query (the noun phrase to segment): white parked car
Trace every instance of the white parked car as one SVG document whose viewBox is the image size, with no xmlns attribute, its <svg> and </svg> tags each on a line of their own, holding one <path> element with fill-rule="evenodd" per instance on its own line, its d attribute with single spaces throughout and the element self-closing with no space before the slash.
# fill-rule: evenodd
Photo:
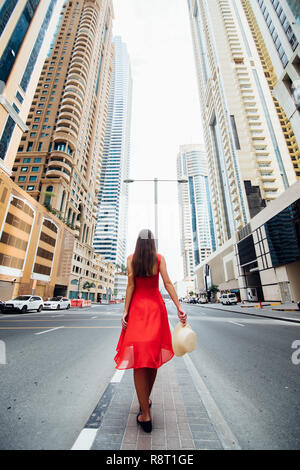
<svg viewBox="0 0 300 470">
<path fill-rule="evenodd" d="M 231 293 L 227 293 L 229 294 L 224 294 L 220 296 L 219 301 L 224 305 L 237 304 L 238 302 L 236 295 L 237 294 Z"/>
<path fill-rule="evenodd" d="M 63 297 L 59 296 L 57 297 L 53 297 L 50 299 L 44 302 L 44 306 L 43 309 L 45 310 L 47 309 L 52 310 L 69 309 L 71 305 L 70 299 Z"/>
<path fill-rule="evenodd" d="M 5 303 L 4 310 L 5 312 L 12 311 L 21 313 L 25 313 L 28 311 L 35 310 L 39 313 L 43 308 L 43 304 L 44 304 L 43 300 L 40 296 L 28 295 L 20 295 L 15 298 L 7 301 Z"/>
</svg>

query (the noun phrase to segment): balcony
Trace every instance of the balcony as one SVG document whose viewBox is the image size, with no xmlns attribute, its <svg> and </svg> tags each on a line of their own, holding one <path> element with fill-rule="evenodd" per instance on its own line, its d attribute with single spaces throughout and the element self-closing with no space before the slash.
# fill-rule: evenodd
<svg viewBox="0 0 300 470">
<path fill-rule="evenodd" d="M 76 149 L 77 145 L 77 137 L 76 135 L 75 137 L 73 132 L 71 133 L 64 127 L 59 127 L 61 128 L 57 128 L 53 136 L 54 141 L 65 141 L 71 144 L 71 146 L 73 150 Z"/>
<path fill-rule="evenodd" d="M 76 131 L 75 127 L 71 126 L 69 122 L 65 120 L 61 120 L 61 123 L 60 120 L 57 124 L 57 128 L 56 131 L 59 132 L 61 132 L 69 136 L 72 136 L 75 142 L 77 142 L 78 131 Z M 76 147 L 76 144 L 74 143 L 74 147 Z"/>
<path fill-rule="evenodd" d="M 54 169 L 55 168 L 47 170 L 46 175 L 47 178 L 56 177 L 63 178 L 68 182 L 66 183 L 70 183 L 70 176 L 61 169 L 59 168 L 61 167 L 57 167 Z"/>
<path fill-rule="evenodd" d="M 72 169 L 72 166 L 67 162 L 60 160 L 51 157 L 50 161 L 48 163 L 47 171 L 50 171 L 52 167 L 58 167 L 58 166 L 65 170 L 69 176 Z"/>
</svg>

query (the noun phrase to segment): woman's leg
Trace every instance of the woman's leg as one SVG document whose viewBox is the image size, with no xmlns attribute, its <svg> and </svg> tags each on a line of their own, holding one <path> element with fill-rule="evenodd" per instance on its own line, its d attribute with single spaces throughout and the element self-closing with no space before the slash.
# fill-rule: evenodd
<svg viewBox="0 0 300 470">
<path fill-rule="evenodd" d="M 139 419 L 143 421 L 148 421 L 151 419 L 149 407 L 149 389 L 148 372 L 147 368 L 140 368 L 138 369 L 134 369 L 134 381 L 137 395 L 140 405 L 142 412 L 142 417 Z"/>
<path fill-rule="evenodd" d="M 152 368 L 148 368 L 147 370 L 148 374 L 148 378 L 149 396 L 150 396 L 152 390 L 156 377 L 157 373 L 157 369 Z"/>
</svg>

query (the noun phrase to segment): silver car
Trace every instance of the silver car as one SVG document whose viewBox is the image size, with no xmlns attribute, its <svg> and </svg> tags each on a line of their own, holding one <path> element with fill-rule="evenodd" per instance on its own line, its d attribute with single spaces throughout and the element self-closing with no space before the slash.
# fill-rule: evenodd
<svg viewBox="0 0 300 470">
<path fill-rule="evenodd" d="M 53 297 L 48 300 L 44 302 L 44 306 L 43 309 L 46 310 L 52 310 L 69 309 L 71 305 L 70 299 L 60 296 L 56 296 L 58 297 Z"/>
</svg>

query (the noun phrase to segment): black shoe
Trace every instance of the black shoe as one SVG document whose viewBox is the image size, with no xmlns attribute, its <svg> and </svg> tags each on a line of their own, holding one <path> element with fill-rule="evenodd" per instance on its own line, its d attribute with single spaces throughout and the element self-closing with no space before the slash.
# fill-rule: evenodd
<svg viewBox="0 0 300 470">
<path fill-rule="evenodd" d="M 137 422 L 142 428 L 145 432 L 150 433 L 152 430 L 152 422 L 151 420 L 147 421 L 139 421 L 138 418 L 142 413 L 140 411 L 137 416 Z"/>
</svg>

